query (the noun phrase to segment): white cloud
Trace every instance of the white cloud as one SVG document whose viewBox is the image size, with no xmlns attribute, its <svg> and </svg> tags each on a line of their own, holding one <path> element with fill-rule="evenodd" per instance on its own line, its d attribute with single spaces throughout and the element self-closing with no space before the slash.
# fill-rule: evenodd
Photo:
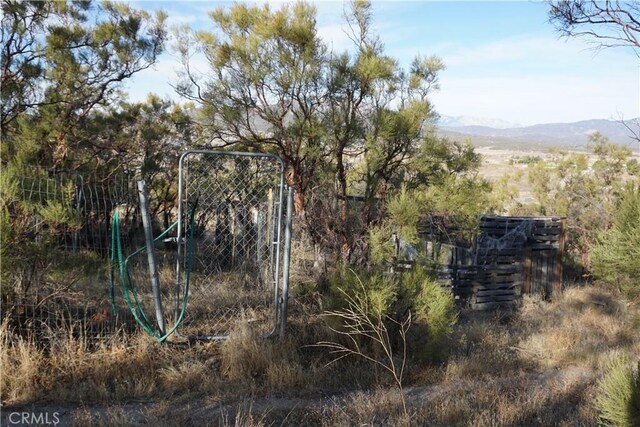
<svg viewBox="0 0 640 427">
<path fill-rule="evenodd" d="M 490 64 L 498 64 L 508 62 L 512 63 L 517 61 L 532 62 L 532 61 L 552 64 L 556 67 L 581 62 L 603 63 L 606 58 L 630 59 L 632 55 L 628 55 L 621 51 L 612 50 L 597 52 L 582 40 L 574 39 L 566 40 L 548 36 L 525 35 L 468 47 L 460 47 L 448 46 L 448 50 L 438 52 L 444 56 L 448 65 L 456 67 Z"/>
<path fill-rule="evenodd" d="M 497 118 L 524 124 L 552 122 L 568 122 L 596 118 L 611 118 L 622 112 L 627 118 L 640 116 L 640 62 L 631 52 L 613 49 L 595 52 L 582 40 L 561 40 L 548 36 L 531 35 L 516 37 L 469 47 L 442 46 L 438 53 L 443 59 L 448 68 L 441 74 L 441 91 L 432 97 L 437 110 L 446 115 L 467 115 Z"/>
<path fill-rule="evenodd" d="M 456 41 L 440 39 L 434 44 L 426 44 L 415 26 L 403 25 L 384 20 L 384 7 L 393 8 L 394 4 L 380 3 L 376 5 L 376 29 L 387 46 L 387 53 L 399 59 L 401 64 L 407 66 L 415 53 L 436 54 L 443 58 L 447 68 L 441 75 L 441 90 L 432 97 L 437 111 L 449 115 L 465 115 L 496 118 L 524 124 L 559 121 L 565 122 L 594 118 L 610 118 L 622 113 L 626 117 L 640 117 L 640 64 L 637 57 L 625 50 L 611 49 L 595 53 L 584 40 L 570 40 L 558 39 L 553 32 L 543 29 L 538 34 L 524 34 L 480 44 L 475 40 L 469 40 L 463 45 Z M 181 68 L 178 59 L 170 53 L 163 55 L 156 66 L 139 74 L 128 86 L 132 99 L 144 99 L 150 91 L 179 99 L 168 83 L 176 81 L 176 70 Z M 318 34 L 335 53 L 351 49 L 353 44 L 346 33 L 348 28 L 343 19 L 344 2 L 316 2 Z M 168 5 L 173 23 L 184 23 L 201 28 L 208 19 L 206 12 L 223 3 L 189 3 L 183 11 Z M 194 68 L 202 72 L 207 70 L 206 62 L 202 55 L 195 55 L 192 61 Z M 282 4 L 273 4 L 275 9 Z"/>
<path fill-rule="evenodd" d="M 440 113 L 448 115 L 463 115 L 498 118 L 527 125 L 554 122 L 570 122 L 594 118 L 608 119 L 616 117 L 620 112 L 626 117 L 640 117 L 640 80 L 636 71 L 619 72 L 614 78 L 602 80 L 588 76 L 575 76 L 559 75 L 555 76 L 489 77 L 442 77 L 442 91 L 432 96 L 436 108 Z"/>
</svg>

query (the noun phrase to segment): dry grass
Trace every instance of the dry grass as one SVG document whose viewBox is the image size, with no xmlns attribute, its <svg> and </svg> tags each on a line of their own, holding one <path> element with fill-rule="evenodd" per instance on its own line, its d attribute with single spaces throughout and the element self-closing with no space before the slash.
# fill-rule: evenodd
<svg viewBox="0 0 640 427">
<path fill-rule="evenodd" d="M 310 308 L 292 306 L 288 337 L 284 340 L 264 339 L 260 329 L 246 319 L 236 322 L 228 341 L 184 346 L 160 345 L 140 333 L 118 336 L 90 350 L 79 331 L 57 331 L 50 351 L 9 333 L 5 324 L 1 329 L 2 400 L 5 405 L 70 405 L 75 425 L 153 424 L 164 425 L 203 423 L 219 425 L 464 425 L 484 426 L 541 425 L 596 425 L 595 388 L 609 354 L 640 355 L 639 308 L 600 287 L 569 288 L 560 300 L 550 303 L 526 297 L 521 309 L 514 313 L 463 313 L 454 333 L 451 357 L 442 365 L 427 365 L 410 356 L 406 387 L 408 417 L 404 415 L 399 395 L 382 371 L 351 357 L 326 367 L 331 358 L 325 349 L 309 346 L 318 342 L 338 339 L 317 316 L 310 315 Z M 125 401 L 150 402 L 136 406 Z"/>
<path fill-rule="evenodd" d="M 240 322 L 232 331 L 228 339 L 221 344 L 221 362 L 223 374 L 232 381 L 248 381 L 260 384 L 266 387 L 282 388 L 298 386 L 305 383 L 303 369 L 300 364 L 297 349 L 294 342 L 289 339 L 278 341 L 265 339 L 261 336 L 245 322 Z"/>
<path fill-rule="evenodd" d="M 274 419 L 276 425 L 352 426 L 356 425 L 379 426 L 529 426 L 593 426 L 597 425 L 597 416 L 591 404 L 594 392 L 593 376 L 570 371 L 566 375 L 540 376 L 532 374 L 499 379 L 463 380 L 427 387 L 406 389 L 410 411 L 405 416 L 398 394 L 388 389 L 355 392 L 343 398 L 328 402 L 322 405 L 289 410 L 285 423 L 280 423 L 284 418 Z"/>
<path fill-rule="evenodd" d="M 531 368 L 530 364 L 525 363 L 514 346 L 517 341 L 517 331 L 513 331 L 509 326 L 509 321 L 498 314 L 488 313 L 473 313 L 471 317 L 463 320 L 457 327 L 454 348 L 450 359 L 445 368 L 444 380 L 448 382 L 463 379 L 468 379 L 488 377 L 512 376 Z"/>
<path fill-rule="evenodd" d="M 518 347 L 522 350 L 520 355 L 525 359 L 534 361 L 544 368 L 555 368 L 573 365 L 602 368 L 612 352 L 619 352 L 640 355 L 640 334 L 636 327 L 639 315 L 638 307 L 631 305 L 604 288 L 593 287 L 569 288 L 560 299 L 550 304 L 528 299 L 525 303 L 520 315 L 518 323 L 523 331 Z"/>
<path fill-rule="evenodd" d="M 156 398 L 181 393 L 190 394 L 215 390 L 219 386 L 215 373 L 208 370 L 195 349 L 182 351 L 158 344 L 151 338 L 140 333 L 128 337 L 118 336 L 96 348 L 90 348 L 84 338 L 68 330 L 66 335 L 57 334 L 54 347 L 47 348 L 38 345 L 32 340 L 11 336 L 5 325 L 0 331 L 2 343 L 1 355 L 3 374 L 0 378 L 2 389 L 2 403 L 7 404 L 20 404 L 41 401 L 99 403 L 104 402 L 118 402 L 134 399 Z M 202 353 L 214 353 L 215 348 Z"/>
<path fill-rule="evenodd" d="M 22 339 L 18 339 L 10 348 L 6 335 L 6 323 L 0 329 L 0 341 L 2 348 L 0 355 L 0 360 L 3 372 L 0 376 L 0 389 L 3 401 L 11 402 L 32 400 L 38 398 L 38 384 L 41 379 L 44 362 L 44 355 L 36 350 L 32 342 Z"/>
<path fill-rule="evenodd" d="M 456 329 L 455 345 L 445 369 L 444 381 L 488 377 L 515 376 L 527 371 L 553 369 L 578 366 L 601 370 L 612 353 L 640 354 L 640 335 L 637 328 L 640 311 L 638 307 L 626 302 L 607 289 L 589 286 L 568 288 L 561 298 L 551 303 L 532 297 L 525 297 L 522 307 L 515 313 L 473 313 L 464 317 Z"/>
<path fill-rule="evenodd" d="M 588 379 L 578 379 L 571 381 L 550 380 L 546 381 L 539 381 L 529 376 L 504 379 L 489 379 L 457 383 L 427 399 L 417 411 L 413 418 L 416 426 L 428 422 L 432 425 L 510 426 L 519 425 L 528 426 L 537 425 L 541 426 L 558 425 L 595 425 L 595 415 L 588 404 L 593 390 Z"/>
</svg>

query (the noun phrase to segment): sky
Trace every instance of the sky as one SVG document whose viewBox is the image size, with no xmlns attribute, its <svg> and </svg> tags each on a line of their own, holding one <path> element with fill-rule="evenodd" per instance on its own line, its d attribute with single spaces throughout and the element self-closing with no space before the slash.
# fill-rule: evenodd
<svg viewBox="0 0 640 427">
<path fill-rule="evenodd" d="M 616 48 L 597 50 L 585 39 L 562 39 L 548 21 L 546 4 L 538 1 L 487 2 L 483 1 L 377 1 L 373 0 L 374 28 L 385 45 L 385 52 L 397 60 L 406 69 L 417 54 L 440 56 L 447 67 L 440 75 L 440 90 L 432 95 L 431 99 L 438 113 L 447 116 L 465 116 L 501 120 L 511 124 L 524 126 L 541 123 L 572 122 L 591 119 L 632 119 L 640 116 L 640 57 L 630 48 Z M 216 8 L 231 6 L 231 2 L 201 1 L 131 1 L 132 6 L 150 11 L 161 9 L 168 13 L 168 26 L 188 25 L 197 30 L 212 29 L 207 12 Z M 179 100 L 170 84 L 176 81 L 176 72 L 180 67 L 176 54 L 170 46 L 156 66 L 137 75 L 127 86 L 132 100 L 144 100 L 149 92 Z M 333 1 L 316 1 L 318 34 L 337 52 L 349 49 L 350 41 L 346 34 L 343 13 L 345 3 Z M 283 2 L 269 2 L 273 8 L 279 8 Z"/>
</svg>

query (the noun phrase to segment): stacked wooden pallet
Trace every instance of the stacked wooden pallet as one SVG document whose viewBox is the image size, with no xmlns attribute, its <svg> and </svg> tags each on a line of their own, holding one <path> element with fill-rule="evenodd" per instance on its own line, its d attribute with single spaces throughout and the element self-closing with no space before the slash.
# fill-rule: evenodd
<svg viewBox="0 0 640 427">
<path fill-rule="evenodd" d="M 474 265 L 455 268 L 448 273 L 452 276 L 453 292 L 457 300 L 464 301 L 475 309 L 488 309 L 498 307 L 510 306 L 516 303 L 521 293 L 522 283 L 522 267 L 514 265 Z"/>
<path fill-rule="evenodd" d="M 473 252 L 466 249 L 470 256 L 456 258 L 458 248 L 443 260 L 446 267 L 440 270 L 440 278 L 450 286 L 457 300 L 464 302 L 476 309 L 486 309 L 516 305 L 523 293 L 533 293 L 548 298 L 559 294 L 561 288 L 563 247 L 564 243 L 564 219 L 556 217 L 518 217 L 484 216 L 480 218 L 479 231 Z"/>
<path fill-rule="evenodd" d="M 529 233 L 527 247 L 534 249 L 549 249 L 549 246 L 558 247 L 560 242 L 563 229 L 563 219 L 558 217 L 514 217 L 492 216 L 482 216 L 480 219 L 480 230 L 481 234 L 497 238 L 501 238 L 518 228 L 529 228 Z"/>
<path fill-rule="evenodd" d="M 556 217 L 513 217 L 483 216 L 480 220 L 480 234 L 479 243 L 489 241 L 494 242 L 503 240 L 500 248 L 477 248 L 478 264 L 493 265 L 512 265 L 521 269 L 521 277 L 517 282 L 521 289 L 516 293 L 535 293 L 547 298 L 560 292 L 562 272 L 562 252 L 564 244 L 564 219 Z"/>
</svg>

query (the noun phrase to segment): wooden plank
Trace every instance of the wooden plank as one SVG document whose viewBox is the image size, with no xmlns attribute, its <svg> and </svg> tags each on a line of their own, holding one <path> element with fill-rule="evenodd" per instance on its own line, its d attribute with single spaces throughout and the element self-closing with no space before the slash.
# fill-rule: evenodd
<svg viewBox="0 0 640 427">
<path fill-rule="evenodd" d="M 543 242 L 545 243 L 540 242 L 536 242 L 529 245 L 528 246 L 534 251 L 543 251 L 551 249 L 549 248 L 557 247 L 558 243 L 559 242 Z"/>
<path fill-rule="evenodd" d="M 512 277 L 508 279 L 494 280 L 476 280 L 472 281 L 473 285 L 477 287 L 488 286 L 508 286 L 512 285 L 516 283 L 522 283 L 522 277 Z"/>
<path fill-rule="evenodd" d="M 466 281 L 458 281 L 456 279 L 453 283 L 453 288 L 464 289 L 470 288 L 483 289 L 503 288 L 506 287 L 521 286 L 522 281 L 521 278 L 513 278 L 509 280 L 485 281 L 472 280 Z"/>
<path fill-rule="evenodd" d="M 524 253 L 524 249 L 519 247 L 508 247 L 510 248 L 494 249 L 490 249 L 482 248 L 478 250 L 482 253 L 497 255 L 515 255 L 513 256 L 521 255 Z"/>
<path fill-rule="evenodd" d="M 560 298 L 562 290 L 563 262 L 565 239 L 566 218 L 561 219 L 561 232 L 559 241 L 559 245 L 558 249 L 556 253 L 556 263 L 554 271 L 554 282 L 552 298 L 555 299 Z"/>
<path fill-rule="evenodd" d="M 517 298 L 514 296 L 492 296 L 490 297 L 486 297 L 488 298 L 482 297 L 476 298 L 475 303 L 477 304 L 486 303 L 490 303 L 509 302 L 516 301 Z"/>
<path fill-rule="evenodd" d="M 518 303 L 515 301 L 508 301 L 504 302 L 499 302 L 477 303 L 472 303 L 470 307 L 474 310 L 489 310 L 497 308 L 510 308 L 516 305 Z"/>
<path fill-rule="evenodd" d="M 516 275 L 521 275 L 523 271 L 520 265 L 520 268 L 510 270 L 506 271 L 498 270 L 490 270 L 484 271 L 480 270 L 476 271 L 466 271 L 454 273 L 451 274 L 452 278 L 453 276 L 459 279 L 482 279 L 496 277 L 502 277 Z M 502 267 L 502 265 L 494 265 L 493 267 Z"/>
<path fill-rule="evenodd" d="M 492 266 L 486 267 L 482 266 L 478 266 L 476 270 L 481 271 L 495 273 L 501 273 L 516 272 L 520 270 L 521 269 L 517 266 Z"/>
<path fill-rule="evenodd" d="M 538 292 L 544 295 L 546 287 L 545 287 L 547 268 L 547 263 L 546 259 L 549 251 L 544 251 L 540 253 L 539 262 L 538 282 L 537 284 Z"/>
<path fill-rule="evenodd" d="M 522 255 L 520 254 L 500 254 L 488 253 L 490 254 L 485 254 L 478 256 L 478 261 L 500 261 L 514 263 L 521 261 Z"/>
<path fill-rule="evenodd" d="M 510 301 L 514 301 L 520 298 L 520 295 L 515 294 L 511 293 L 506 293 L 502 294 L 478 295 L 471 297 L 472 300 L 477 303 L 492 302 Z"/>
<path fill-rule="evenodd" d="M 559 240 L 559 235 L 532 235 L 530 239 L 539 243 L 546 242 L 555 242 Z"/>
<path fill-rule="evenodd" d="M 547 254 L 547 260 L 546 258 L 547 266 L 547 274 L 545 280 L 546 294 L 550 299 L 553 291 L 554 262 L 555 256 L 555 251 L 548 251 Z"/>
<path fill-rule="evenodd" d="M 545 299 L 548 297 L 548 289 L 549 283 L 548 279 L 549 267 L 549 251 L 545 251 L 541 253 L 541 261 L 540 284 L 540 288 L 541 292 Z"/>
<path fill-rule="evenodd" d="M 494 284 L 509 283 L 523 280 L 522 279 L 522 275 L 516 274 L 501 276 L 484 277 L 480 277 L 474 278 L 471 282 L 479 285 L 486 284 Z"/>
<path fill-rule="evenodd" d="M 554 235 L 559 235 L 561 232 L 561 228 L 563 228 L 559 225 L 556 227 L 543 227 L 535 228 L 532 232 L 533 235 L 543 235 L 547 234 Z"/>
<path fill-rule="evenodd" d="M 510 276 L 506 277 L 497 277 L 490 279 L 479 278 L 456 281 L 462 285 L 472 284 L 470 285 L 474 286 L 484 286 L 503 285 L 522 281 L 522 277 L 516 276 Z"/>
<path fill-rule="evenodd" d="M 473 289 L 480 290 L 489 290 L 510 289 L 516 287 L 519 282 L 511 281 L 512 282 L 502 283 L 487 283 L 477 284 L 473 286 Z"/>
<path fill-rule="evenodd" d="M 489 280 L 485 280 L 481 281 L 477 280 L 473 281 L 473 286 L 479 287 L 502 286 L 513 284 L 520 281 L 519 278 L 502 278 L 504 279 Z"/>
<path fill-rule="evenodd" d="M 484 291 L 475 293 L 476 299 L 481 298 L 492 298 L 496 299 L 505 297 L 514 298 L 521 296 L 519 289 L 508 289 L 510 290 L 494 291 Z"/>
<path fill-rule="evenodd" d="M 523 284 L 522 289 L 523 293 L 527 294 L 531 293 L 531 275 L 532 261 L 531 256 L 532 258 L 532 252 L 530 248 L 528 248 L 525 253 L 524 258 Z"/>
<path fill-rule="evenodd" d="M 510 284 L 506 286 L 498 286 L 476 287 L 472 289 L 478 294 L 487 295 L 491 294 L 512 293 L 520 292 L 520 287 L 514 284 Z"/>
<path fill-rule="evenodd" d="M 487 271 L 479 273 L 476 277 L 481 277 L 486 279 L 499 278 L 518 276 L 522 275 L 522 268 L 511 271 Z M 500 266 L 495 266 L 498 267 Z"/>
<path fill-rule="evenodd" d="M 533 254 L 533 260 L 532 258 L 533 264 L 532 273 L 531 294 L 539 294 L 540 272 L 540 258 L 542 252 L 536 250 Z"/>
<path fill-rule="evenodd" d="M 514 223 L 504 222 L 500 223 L 496 222 L 494 223 L 483 223 L 479 225 L 480 230 L 484 231 L 499 232 L 503 232 L 517 228 L 522 224 L 518 223 Z"/>
</svg>

